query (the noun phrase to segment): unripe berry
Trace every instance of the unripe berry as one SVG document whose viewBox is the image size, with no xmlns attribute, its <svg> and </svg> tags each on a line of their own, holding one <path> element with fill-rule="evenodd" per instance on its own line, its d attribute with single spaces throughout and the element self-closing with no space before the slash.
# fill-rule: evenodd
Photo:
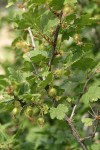
<svg viewBox="0 0 100 150">
<path fill-rule="evenodd" d="M 57 90 L 55 88 L 51 88 L 50 90 L 49 88 L 49 96 L 51 97 L 55 97 L 57 94 Z"/>
<path fill-rule="evenodd" d="M 55 99 L 56 101 L 60 101 L 61 100 L 61 96 L 56 96 Z"/>
<path fill-rule="evenodd" d="M 33 114 L 33 108 L 31 106 L 27 107 L 27 109 L 25 110 L 25 114 L 28 116 L 32 116 Z"/>
<path fill-rule="evenodd" d="M 66 70 L 64 74 L 67 76 L 68 76 L 72 73 L 71 72 L 70 70 Z"/>
<path fill-rule="evenodd" d="M 49 109 L 48 105 L 46 104 L 44 104 L 41 110 L 42 110 L 44 114 L 47 114 Z"/>
<path fill-rule="evenodd" d="M 39 125 L 43 126 L 42 125 L 44 124 L 44 120 L 41 116 L 39 119 L 38 117 L 38 121 L 37 119 Z"/>
<path fill-rule="evenodd" d="M 76 43 L 80 41 L 81 41 L 81 35 L 79 34 L 75 34 L 73 38 Z"/>
<path fill-rule="evenodd" d="M 75 43 L 80 46 L 83 44 L 82 41 L 81 35 L 79 34 L 75 34 L 73 38 Z"/>
<path fill-rule="evenodd" d="M 59 69 L 55 70 L 54 74 L 55 78 L 60 78 L 63 74 L 63 70 L 62 69 Z"/>
<path fill-rule="evenodd" d="M 72 14 L 74 12 L 74 8 L 69 4 L 66 4 L 64 8 L 63 9 L 63 18 L 67 16 L 68 15 Z"/>
<path fill-rule="evenodd" d="M 17 115 L 18 113 L 19 112 L 17 107 L 15 107 L 12 111 L 13 116 L 14 115 Z"/>
<path fill-rule="evenodd" d="M 20 108 L 21 107 L 21 103 L 19 101 L 15 101 L 14 105 L 16 106 L 14 107 Z"/>
<path fill-rule="evenodd" d="M 25 41 L 20 41 L 16 43 L 16 47 L 22 49 L 23 52 L 28 52 L 29 50 L 29 46 L 27 42 Z"/>
</svg>

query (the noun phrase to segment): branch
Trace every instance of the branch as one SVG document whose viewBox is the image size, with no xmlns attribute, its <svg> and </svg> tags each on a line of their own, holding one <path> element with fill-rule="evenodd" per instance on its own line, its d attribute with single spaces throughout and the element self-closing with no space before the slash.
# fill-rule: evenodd
<svg viewBox="0 0 100 150">
<path fill-rule="evenodd" d="M 59 15 L 60 22 L 57 26 L 55 31 L 53 44 L 51 52 L 51 56 L 48 64 L 49 68 L 49 72 L 51 70 L 51 66 L 55 55 L 55 48 L 56 50 L 58 36 L 61 25 L 61 21 L 63 12 L 61 11 Z"/>
<path fill-rule="evenodd" d="M 77 141 L 80 145 L 83 150 L 88 150 L 85 144 L 82 140 L 82 139 L 79 134 L 75 127 L 74 126 L 72 120 L 66 116 L 65 115 L 65 120 L 68 124 L 71 129 L 73 135 Z"/>
<path fill-rule="evenodd" d="M 78 105 L 80 100 L 84 94 L 86 90 L 87 86 L 88 83 L 97 71 L 99 69 L 96 69 L 96 70 L 91 73 L 91 74 L 87 79 L 83 87 L 82 93 L 80 94 L 78 100 L 77 99 L 77 104 L 74 105 L 76 106 L 74 106 L 71 114 L 70 119 L 72 119 L 75 113 L 77 106 Z"/>
</svg>

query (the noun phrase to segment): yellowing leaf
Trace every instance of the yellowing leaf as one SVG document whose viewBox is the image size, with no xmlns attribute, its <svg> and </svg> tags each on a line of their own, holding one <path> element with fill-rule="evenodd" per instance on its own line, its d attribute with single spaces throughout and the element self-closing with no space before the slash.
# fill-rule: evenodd
<svg viewBox="0 0 100 150">
<path fill-rule="evenodd" d="M 85 126 L 91 126 L 93 123 L 93 119 L 89 118 L 83 118 L 82 120 L 82 124 L 83 122 Z"/>
</svg>

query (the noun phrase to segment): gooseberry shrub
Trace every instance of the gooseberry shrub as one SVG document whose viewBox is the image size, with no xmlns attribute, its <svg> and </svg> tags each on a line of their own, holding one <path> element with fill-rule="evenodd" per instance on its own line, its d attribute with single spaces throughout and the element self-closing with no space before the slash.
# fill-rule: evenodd
<svg viewBox="0 0 100 150">
<path fill-rule="evenodd" d="M 0 142 L 1 140 L 0 148 L 3 150 L 9 149 L 20 150 L 61 150 L 70 150 L 75 149 L 92 150 L 96 150 L 100 148 L 99 139 L 99 121 L 100 117 L 99 112 L 100 86 L 99 77 L 100 79 L 100 64 L 98 55 L 94 56 L 93 53 L 93 44 L 90 42 L 85 34 L 87 28 L 96 26 L 99 22 L 99 18 L 96 18 L 87 12 L 80 12 L 77 0 L 69 0 L 71 1 L 63 0 L 23 0 L 23 2 L 18 0 L 9 0 L 8 3 L 7 8 L 12 5 L 16 6 L 14 17 L 11 20 L 17 35 L 16 39 L 12 43 L 12 47 L 16 55 L 16 61 L 12 66 L 7 69 L 7 75 L 0 75 L 0 80 L 1 86 L 0 86 L 2 98 L 0 102 L 1 113 L 2 117 L 0 130 L 5 134 L 1 134 Z"/>
</svg>

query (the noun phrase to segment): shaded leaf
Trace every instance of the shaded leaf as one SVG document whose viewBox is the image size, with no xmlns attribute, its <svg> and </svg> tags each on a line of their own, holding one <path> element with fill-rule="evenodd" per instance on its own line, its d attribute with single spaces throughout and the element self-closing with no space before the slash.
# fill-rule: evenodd
<svg viewBox="0 0 100 150">
<path fill-rule="evenodd" d="M 81 59 L 74 63 L 72 66 L 73 69 L 77 69 L 75 68 L 82 70 L 92 69 L 97 63 L 91 58 L 81 58 Z"/>
<path fill-rule="evenodd" d="M 40 83 L 40 87 L 43 88 L 44 88 L 52 82 L 52 77 L 53 77 L 52 73 L 49 73 L 45 79 L 46 80 L 44 80 Z"/>
<path fill-rule="evenodd" d="M 26 61 L 30 61 L 31 58 L 32 62 L 36 63 L 40 62 L 46 58 L 48 57 L 48 55 L 46 51 L 45 51 L 35 50 L 37 51 L 33 51 L 27 52 L 27 53 L 23 55 L 23 57 Z"/>
</svg>

